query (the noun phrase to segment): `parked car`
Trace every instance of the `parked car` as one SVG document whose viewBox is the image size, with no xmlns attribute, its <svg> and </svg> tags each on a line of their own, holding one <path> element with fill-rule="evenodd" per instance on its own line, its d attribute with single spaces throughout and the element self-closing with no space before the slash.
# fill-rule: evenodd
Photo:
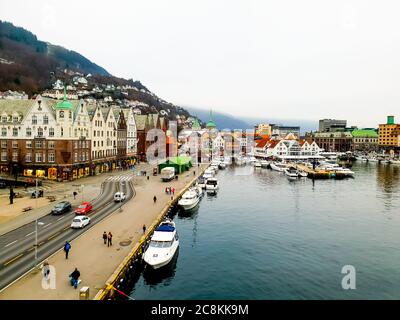
<svg viewBox="0 0 400 320">
<path fill-rule="evenodd" d="M 76 229 L 83 228 L 89 224 L 90 222 L 90 218 L 86 216 L 76 216 L 73 220 L 71 224 L 71 228 Z"/>
<path fill-rule="evenodd" d="M 51 212 L 52 215 L 59 215 L 68 212 L 72 209 L 72 206 L 70 202 L 66 201 L 63 201 L 55 205 Z"/>
<path fill-rule="evenodd" d="M 75 210 L 75 214 L 80 215 L 85 215 L 89 213 L 93 208 L 93 206 L 88 202 L 82 202 Z"/>
<path fill-rule="evenodd" d="M 114 201 L 116 202 L 120 202 L 125 200 L 126 199 L 126 195 L 122 192 L 116 192 L 114 196 Z"/>
<path fill-rule="evenodd" d="M 7 185 L 5 181 L 4 180 L 0 180 L 0 188 L 3 189 L 7 187 Z"/>
</svg>

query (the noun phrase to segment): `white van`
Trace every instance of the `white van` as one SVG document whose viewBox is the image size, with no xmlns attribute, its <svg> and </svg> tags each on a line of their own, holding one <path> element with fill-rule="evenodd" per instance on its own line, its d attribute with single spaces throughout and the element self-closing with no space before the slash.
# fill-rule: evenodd
<svg viewBox="0 0 400 320">
<path fill-rule="evenodd" d="M 168 167 L 161 169 L 161 177 L 162 181 L 169 181 L 173 179 L 174 179 L 175 175 L 175 169 L 172 167 Z"/>
</svg>

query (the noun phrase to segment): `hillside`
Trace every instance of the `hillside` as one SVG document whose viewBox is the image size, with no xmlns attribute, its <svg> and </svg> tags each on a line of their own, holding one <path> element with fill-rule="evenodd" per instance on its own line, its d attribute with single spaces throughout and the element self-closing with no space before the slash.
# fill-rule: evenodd
<svg viewBox="0 0 400 320">
<path fill-rule="evenodd" d="M 24 91 L 30 96 L 52 89 L 57 79 L 66 85 L 75 85 L 80 92 L 79 98 L 110 99 L 115 103 L 125 106 L 130 101 L 138 101 L 142 113 L 161 112 L 171 120 L 175 120 L 177 115 L 189 117 L 189 113 L 184 109 L 167 102 L 158 97 L 138 81 L 128 80 L 115 77 L 106 70 L 76 52 L 37 39 L 36 35 L 20 27 L 16 27 L 12 23 L 0 21 L 0 91 Z M 86 78 L 85 83 L 78 87 L 75 80 L 77 77 Z M 113 90 L 106 90 L 111 86 Z"/>
</svg>

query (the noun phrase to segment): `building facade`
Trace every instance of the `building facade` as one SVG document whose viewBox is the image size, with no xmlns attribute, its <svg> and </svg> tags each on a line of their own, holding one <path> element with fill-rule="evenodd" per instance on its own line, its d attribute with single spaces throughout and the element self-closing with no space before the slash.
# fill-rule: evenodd
<svg viewBox="0 0 400 320">
<path fill-rule="evenodd" d="M 319 121 L 319 132 L 330 132 L 345 131 L 347 125 L 347 121 L 346 120 L 326 119 L 322 119 L 320 120 Z"/>
</svg>

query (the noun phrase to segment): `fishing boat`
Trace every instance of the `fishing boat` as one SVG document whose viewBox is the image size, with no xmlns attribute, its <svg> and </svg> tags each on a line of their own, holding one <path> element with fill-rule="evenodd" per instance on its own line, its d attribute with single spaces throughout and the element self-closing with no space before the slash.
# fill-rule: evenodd
<svg viewBox="0 0 400 320">
<path fill-rule="evenodd" d="M 168 219 L 160 224 L 153 234 L 149 245 L 145 252 L 143 257 L 146 264 L 155 269 L 161 268 L 166 265 L 171 261 L 175 254 L 179 246 L 179 240 L 176 229 L 175 224 L 172 220 Z"/>
</svg>

